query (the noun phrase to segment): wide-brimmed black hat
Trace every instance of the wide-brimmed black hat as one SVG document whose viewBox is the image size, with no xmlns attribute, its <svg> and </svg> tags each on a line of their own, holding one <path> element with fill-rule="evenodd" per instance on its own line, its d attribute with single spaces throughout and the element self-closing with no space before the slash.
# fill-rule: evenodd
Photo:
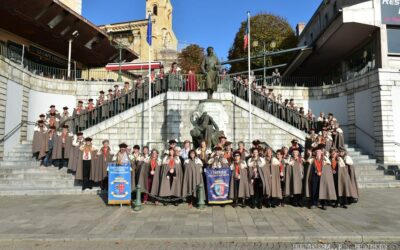
<svg viewBox="0 0 400 250">
<path fill-rule="evenodd" d="M 50 108 L 55 108 L 55 105 L 50 105 Z"/>
<path fill-rule="evenodd" d="M 62 110 L 66 110 L 70 109 L 66 106 L 62 108 L 64 109 Z"/>
<path fill-rule="evenodd" d="M 92 140 L 92 138 L 88 137 L 86 137 L 85 140 L 87 142 L 91 142 Z"/>
<path fill-rule="evenodd" d="M 122 148 L 126 148 L 129 146 L 125 143 L 121 143 L 120 145 L 119 143 L 119 148 L 122 149 Z"/>
<path fill-rule="evenodd" d="M 175 144 L 178 142 L 174 139 L 171 139 L 171 141 L 170 139 L 168 143 L 171 144 Z"/>
<path fill-rule="evenodd" d="M 67 125 L 63 125 L 62 129 L 63 128 L 69 129 L 68 128 L 70 127 Z"/>
<path fill-rule="evenodd" d="M 79 132 L 78 131 L 77 136 L 82 136 L 83 134 L 83 132 Z"/>
<path fill-rule="evenodd" d="M 138 145 L 134 145 L 133 149 L 137 149 L 140 150 L 140 146 Z"/>
</svg>

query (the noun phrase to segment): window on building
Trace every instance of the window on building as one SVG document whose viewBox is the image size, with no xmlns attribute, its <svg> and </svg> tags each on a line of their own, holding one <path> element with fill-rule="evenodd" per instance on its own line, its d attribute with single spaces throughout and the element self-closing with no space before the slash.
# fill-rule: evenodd
<svg viewBox="0 0 400 250">
<path fill-rule="evenodd" d="M 153 8 L 153 15 L 157 16 L 158 14 L 158 9 L 157 5 L 154 5 Z"/>
<path fill-rule="evenodd" d="M 400 55 L 400 26 L 396 26 L 398 27 L 388 27 L 387 30 L 387 35 L 388 49 L 388 53 L 391 54 L 395 54 Z"/>
</svg>

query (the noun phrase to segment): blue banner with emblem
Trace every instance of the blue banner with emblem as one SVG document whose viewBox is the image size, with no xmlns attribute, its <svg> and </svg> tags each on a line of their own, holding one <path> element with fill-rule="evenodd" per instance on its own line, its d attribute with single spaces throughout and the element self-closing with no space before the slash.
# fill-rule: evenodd
<svg viewBox="0 0 400 250">
<path fill-rule="evenodd" d="M 205 173 L 206 177 L 207 187 L 207 192 L 208 204 L 226 204 L 233 202 L 229 198 L 230 184 L 231 176 L 232 172 L 230 168 L 221 168 L 217 169 L 206 169 Z"/>
<path fill-rule="evenodd" d="M 114 163 L 108 163 L 108 204 L 112 205 L 127 204 L 131 204 L 131 168 L 130 164 L 118 165 Z"/>
</svg>

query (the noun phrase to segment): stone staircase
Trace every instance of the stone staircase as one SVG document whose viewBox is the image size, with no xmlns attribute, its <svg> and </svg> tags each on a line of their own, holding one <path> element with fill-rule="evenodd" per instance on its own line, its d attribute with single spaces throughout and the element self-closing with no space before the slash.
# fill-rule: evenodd
<svg viewBox="0 0 400 250">
<path fill-rule="evenodd" d="M 34 195 L 64 195 L 87 194 L 96 194 L 100 191 L 97 187 L 90 190 L 81 191 L 81 185 L 76 185 L 73 174 L 67 173 L 66 167 L 60 170 L 56 167 L 39 168 L 40 163 L 32 158 L 31 149 L 32 141 L 24 141 L 9 152 L 4 155 L 3 161 L 0 161 L 0 196 Z"/>
<path fill-rule="evenodd" d="M 349 156 L 353 159 L 356 171 L 357 180 L 359 188 L 400 188 L 400 181 L 396 180 L 394 176 L 385 175 L 383 170 L 378 170 L 380 164 L 377 164 L 375 159 L 368 155 L 362 153 L 362 151 L 359 147 L 351 145 L 346 145 L 348 152 Z"/>
</svg>

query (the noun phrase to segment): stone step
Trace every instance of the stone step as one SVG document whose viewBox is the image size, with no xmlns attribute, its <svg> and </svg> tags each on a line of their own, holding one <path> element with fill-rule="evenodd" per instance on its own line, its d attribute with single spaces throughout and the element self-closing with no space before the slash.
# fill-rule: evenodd
<svg viewBox="0 0 400 250">
<path fill-rule="evenodd" d="M 362 182 L 358 183 L 359 188 L 400 188 L 400 181 L 364 181 L 366 182 Z"/>
<path fill-rule="evenodd" d="M 42 179 L 28 180 L 30 179 L 18 180 L 7 180 L 2 179 L 4 180 L 0 180 L 0 190 L 3 190 L 4 188 L 13 187 L 18 190 L 24 187 L 28 187 L 47 188 L 51 187 L 58 188 L 70 188 L 75 186 L 74 183 L 76 182 L 72 179 L 52 179 L 48 180 Z"/>
<path fill-rule="evenodd" d="M 20 168 L 23 167 L 38 167 L 40 166 L 40 162 L 36 161 L 1 161 L 0 164 L 0 170 L 1 168 L 10 167 Z"/>
<path fill-rule="evenodd" d="M 32 140 L 25 140 L 21 142 L 21 144 L 26 145 L 30 145 L 31 147 L 32 143 Z"/>
<path fill-rule="evenodd" d="M 382 175 L 358 175 L 357 178 L 357 182 L 362 182 L 379 181 L 395 181 L 395 177 L 394 176 Z"/>
<path fill-rule="evenodd" d="M 40 173 L 38 174 L 47 173 L 54 173 L 67 174 L 67 170 L 66 168 L 62 168 L 60 171 L 57 167 L 51 167 L 53 166 L 42 168 L 38 167 L 24 166 L 17 166 L 19 165 L 15 166 L 7 167 L 0 168 L 0 173 Z"/>
<path fill-rule="evenodd" d="M 15 151 L 9 151 L 11 152 L 6 152 L 4 153 L 4 157 L 18 157 L 33 158 L 33 156 L 32 152 L 28 152 L 27 154 L 27 152 Z"/>
<path fill-rule="evenodd" d="M 27 180 L 33 180 L 37 179 L 46 180 L 52 180 L 63 179 L 74 180 L 74 176 L 72 174 L 56 173 L 49 172 L 35 173 L 16 173 L 10 172 L 12 173 L 0 173 L 0 181 L 3 180 L 18 180 L 22 181 Z"/>
<path fill-rule="evenodd" d="M 13 196 L 34 195 L 87 195 L 96 195 L 101 194 L 101 190 L 98 188 L 94 188 L 91 190 L 87 189 L 84 191 L 81 190 L 81 187 L 63 188 L 64 189 L 56 188 L 42 188 L 28 187 L 24 187 L 24 189 L 22 189 L 16 190 L 12 188 L 6 189 L 1 189 L 0 192 L 0 196 Z"/>
<path fill-rule="evenodd" d="M 384 176 L 384 172 L 380 170 L 356 170 L 356 175 L 357 177 L 360 176 L 364 175 L 365 176 L 369 175 Z"/>
</svg>

